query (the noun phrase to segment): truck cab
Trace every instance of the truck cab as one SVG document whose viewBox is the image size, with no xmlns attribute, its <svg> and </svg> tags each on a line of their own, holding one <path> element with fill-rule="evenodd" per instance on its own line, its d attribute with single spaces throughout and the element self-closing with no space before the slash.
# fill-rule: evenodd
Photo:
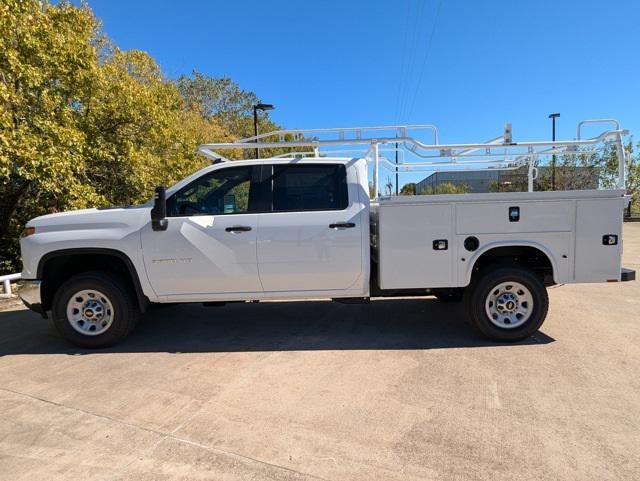
<svg viewBox="0 0 640 481">
<path fill-rule="evenodd" d="M 305 159 L 296 161 L 242 162 L 219 164 L 171 190 L 167 195 L 167 226 L 165 231 L 154 231 L 150 222 L 141 227 L 140 239 L 146 274 L 155 299 L 165 302 L 261 299 L 284 297 L 351 297 L 368 295 L 368 230 L 369 198 L 361 183 L 366 181 L 365 161 L 349 159 Z"/>
</svg>

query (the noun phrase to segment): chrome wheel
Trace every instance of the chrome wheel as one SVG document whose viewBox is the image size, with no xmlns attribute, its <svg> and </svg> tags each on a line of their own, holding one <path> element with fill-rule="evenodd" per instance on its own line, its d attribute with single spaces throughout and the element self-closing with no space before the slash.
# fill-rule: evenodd
<svg viewBox="0 0 640 481">
<path fill-rule="evenodd" d="M 66 312 L 68 321 L 75 330 L 83 335 L 94 336 L 104 333 L 111 327 L 114 317 L 114 310 L 110 300 L 104 294 L 99 291 L 91 289 L 87 289 L 76 292 L 68 301 Z"/>
<path fill-rule="evenodd" d="M 511 329 L 519 327 L 527 321 L 531 316 L 534 306 L 532 294 L 528 288 L 522 284 L 517 282 L 504 282 L 497 285 L 492 289 L 487 297 L 485 304 L 485 310 L 487 315 L 492 323 L 500 328 Z"/>
</svg>

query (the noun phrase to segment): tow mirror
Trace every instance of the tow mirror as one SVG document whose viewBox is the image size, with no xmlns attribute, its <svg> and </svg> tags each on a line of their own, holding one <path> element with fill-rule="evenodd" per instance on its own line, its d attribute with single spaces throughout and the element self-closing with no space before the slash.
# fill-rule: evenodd
<svg viewBox="0 0 640 481">
<path fill-rule="evenodd" d="M 166 202 L 166 188 L 163 186 L 157 186 L 155 191 L 153 207 L 151 211 L 152 230 L 157 231 L 162 231 L 166 230 L 168 226 Z"/>
</svg>

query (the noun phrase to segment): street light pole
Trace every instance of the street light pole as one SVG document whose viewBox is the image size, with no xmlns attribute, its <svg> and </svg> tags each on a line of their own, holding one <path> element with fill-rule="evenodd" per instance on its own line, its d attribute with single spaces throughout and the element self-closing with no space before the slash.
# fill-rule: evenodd
<svg viewBox="0 0 640 481">
<path fill-rule="evenodd" d="M 555 191 L 556 183 L 556 155 L 555 152 L 552 156 L 552 175 L 551 179 L 552 185 L 552 190 Z M 548 116 L 552 119 L 552 141 L 556 141 L 556 117 L 560 117 L 560 113 L 553 113 Z M 555 150 L 555 145 L 554 148 Z"/>
<path fill-rule="evenodd" d="M 259 110 L 263 111 L 272 110 L 276 107 L 270 104 L 257 103 L 259 104 L 253 105 L 254 130 L 254 136 L 257 137 L 258 135 L 258 118 L 257 111 Z M 260 158 L 259 148 L 255 148 L 255 158 L 258 159 Z M 255 142 L 258 143 L 258 139 L 256 137 Z"/>
<path fill-rule="evenodd" d="M 257 138 L 258 132 L 258 124 L 257 111 L 257 107 L 255 104 L 253 107 L 254 131 L 254 136 L 256 136 Z M 255 150 L 255 158 L 258 159 L 259 157 L 259 150 L 257 147 Z M 258 140 L 256 137 L 255 141 L 257 144 Z"/>
</svg>

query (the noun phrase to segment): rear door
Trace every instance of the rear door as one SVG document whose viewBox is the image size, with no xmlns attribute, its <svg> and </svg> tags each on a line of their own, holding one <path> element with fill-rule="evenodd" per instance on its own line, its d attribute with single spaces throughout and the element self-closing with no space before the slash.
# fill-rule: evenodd
<svg viewBox="0 0 640 481">
<path fill-rule="evenodd" d="M 352 287 L 363 271 L 362 258 L 362 234 L 361 205 L 358 199 L 358 186 L 355 169 L 346 169 L 345 164 L 333 163 L 297 163 L 266 165 L 265 181 L 271 188 L 271 212 L 258 214 L 258 244 L 257 251 L 259 276 L 265 292 L 343 290 Z"/>
</svg>

